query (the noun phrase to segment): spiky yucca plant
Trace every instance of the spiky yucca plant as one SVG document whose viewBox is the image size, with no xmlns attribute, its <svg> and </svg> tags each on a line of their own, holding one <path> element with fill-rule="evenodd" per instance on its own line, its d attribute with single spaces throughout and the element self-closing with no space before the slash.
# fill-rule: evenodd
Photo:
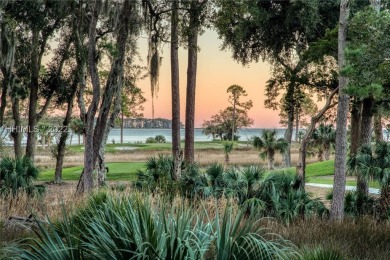
<svg viewBox="0 0 390 260">
<path fill-rule="evenodd" d="M 187 206 L 167 203 L 162 199 L 153 203 L 138 195 L 128 197 L 108 196 L 103 200 L 93 200 L 88 204 L 88 208 L 74 215 L 64 214 L 63 220 L 57 224 L 49 223 L 48 225 L 38 222 L 39 229 L 36 237 L 30 239 L 23 244 L 8 251 L 20 259 L 179 259 L 287 259 L 297 255 L 294 246 L 290 243 L 275 235 L 267 234 L 254 219 L 243 219 L 242 212 L 235 212 L 228 205 L 222 217 L 219 213 L 211 219 L 206 211 L 193 208 Z"/>
</svg>

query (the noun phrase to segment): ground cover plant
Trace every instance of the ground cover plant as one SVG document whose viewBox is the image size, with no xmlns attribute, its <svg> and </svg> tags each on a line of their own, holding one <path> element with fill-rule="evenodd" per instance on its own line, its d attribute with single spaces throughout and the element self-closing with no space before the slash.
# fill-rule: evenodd
<svg viewBox="0 0 390 260">
<path fill-rule="evenodd" d="M 224 209 L 218 207 L 208 211 L 200 205 L 194 208 L 179 200 L 172 204 L 161 197 L 153 200 L 144 199 L 142 194 L 133 195 L 109 194 L 101 192 L 90 198 L 86 206 L 73 213 L 64 213 L 63 218 L 57 222 L 50 222 L 46 224 L 39 223 L 35 238 L 30 238 L 23 241 L 23 247 L 11 247 L 3 249 L 11 255 L 21 259 L 82 259 L 86 258 L 109 259 L 254 259 L 259 257 L 263 259 L 287 259 L 298 255 L 294 246 L 288 241 L 262 228 L 255 218 L 244 218 L 244 213 L 228 205 Z"/>
</svg>

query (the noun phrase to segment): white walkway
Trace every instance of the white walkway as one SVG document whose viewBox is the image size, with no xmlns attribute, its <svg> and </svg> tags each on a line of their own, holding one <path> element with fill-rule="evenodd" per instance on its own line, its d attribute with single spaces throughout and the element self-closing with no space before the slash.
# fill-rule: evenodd
<svg viewBox="0 0 390 260">
<path fill-rule="evenodd" d="M 323 184 L 311 183 L 307 183 L 304 185 L 309 186 L 325 188 L 333 189 L 333 185 L 329 184 Z M 369 188 L 369 192 L 370 194 L 374 194 L 379 195 L 380 193 L 380 189 L 373 188 Z M 356 189 L 356 187 L 354 186 L 346 186 L 346 190 L 352 191 Z"/>
</svg>

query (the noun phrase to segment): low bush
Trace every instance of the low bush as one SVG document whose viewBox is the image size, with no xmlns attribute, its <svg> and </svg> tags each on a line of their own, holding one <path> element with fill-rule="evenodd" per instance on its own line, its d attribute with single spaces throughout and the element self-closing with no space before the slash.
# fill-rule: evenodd
<svg viewBox="0 0 390 260">
<path fill-rule="evenodd" d="M 156 135 L 154 139 L 155 139 L 157 143 L 166 143 L 166 140 L 165 136 L 161 135 Z"/>
<path fill-rule="evenodd" d="M 156 139 L 154 137 L 150 137 L 148 138 L 147 138 L 145 142 L 148 143 L 157 143 Z"/>
<path fill-rule="evenodd" d="M 166 143 L 166 139 L 165 136 L 161 135 L 157 135 L 154 137 L 150 137 L 146 139 L 146 143 Z"/>
<path fill-rule="evenodd" d="M 1 160 L 0 165 L 0 194 L 6 196 L 10 194 L 15 196 L 18 192 L 22 191 L 26 192 L 30 195 L 40 194 L 45 191 L 45 187 L 41 185 L 37 186 L 33 184 L 33 181 L 37 179 L 38 174 L 38 170 L 33 164 L 28 157 L 12 159 L 14 158 L 5 158 Z"/>
</svg>

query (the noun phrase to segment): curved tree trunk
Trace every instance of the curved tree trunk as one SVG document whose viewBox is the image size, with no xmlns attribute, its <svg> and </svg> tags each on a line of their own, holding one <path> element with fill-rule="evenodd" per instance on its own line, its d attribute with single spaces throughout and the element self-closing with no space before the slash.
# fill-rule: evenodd
<svg viewBox="0 0 390 260">
<path fill-rule="evenodd" d="M 315 129 L 315 127 L 318 122 L 326 112 L 329 109 L 335 105 L 331 105 L 333 97 L 337 94 L 338 88 L 336 88 L 328 97 L 325 104 L 321 110 L 314 116 L 311 118 L 311 122 L 304 136 L 301 141 L 301 146 L 299 152 L 299 159 L 296 168 L 297 175 L 299 179 L 301 189 L 305 189 L 305 180 L 306 160 L 307 144 L 312 136 Z"/>
<path fill-rule="evenodd" d="M 348 79 L 340 74 L 339 76 L 339 98 L 337 111 L 336 134 L 335 166 L 334 183 L 333 196 L 330 213 L 330 220 L 341 220 L 344 216 L 344 199 L 345 195 L 346 173 L 347 140 L 347 125 L 349 102 L 349 96 L 344 92 L 348 84 Z M 345 51 L 349 12 L 349 0 L 341 0 L 340 7 L 339 27 L 338 36 L 338 60 L 339 68 L 343 68 L 345 65 Z"/>
<path fill-rule="evenodd" d="M 77 83 L 75 83 L 72 87 L 72 91 L 71 95 L 68 100 L 67 110 L 66 115 L 63 122 L 63 130 L 65 131 L 61 131 L 61 135 L 58 143 L 57 148 L 56 165 L 55 170 L 54 183 L 59 184 L 62 182 L 62 175 L 63 163 L 65 155 L 66 141 L 69 135 L 68 129 L 69 123 L 70 125 L 72 115 L 74 98 L 76 93 Z"/>
<path fill-rule="evenodd" d="M 178 49 L 179 51 L 179 34 L 178 30 L 179 22 L 178 12 L 179 4 L 178 0 L 174 0 L 171 2 L 172 6 L 171 27 L 171 82 L 172 104 L 172 145 L 173 165 L 174 163 L 173 172 L 173 179 L 176 180 L 180 178 L 181 174 L 181 166 L 182 162 L 180 138 L 180 97 L 179 64 Z"/>
</svg>

